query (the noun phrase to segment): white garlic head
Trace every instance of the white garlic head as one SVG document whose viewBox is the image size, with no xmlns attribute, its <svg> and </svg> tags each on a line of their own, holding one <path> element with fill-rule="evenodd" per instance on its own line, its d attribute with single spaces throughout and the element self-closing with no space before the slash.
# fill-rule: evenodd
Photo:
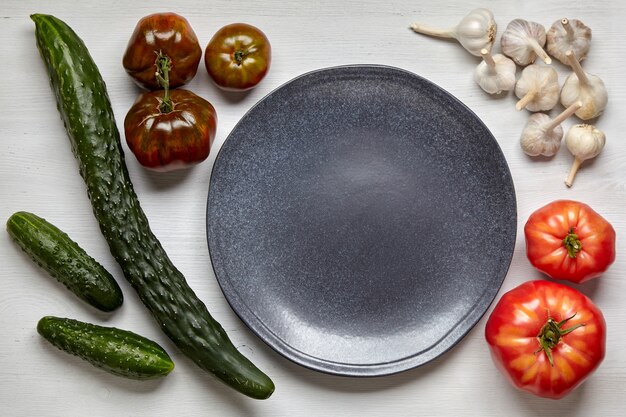
<svg viewBox="0 0 626 417">
<path fill-rule="evenodd" d="M 486 92 L 490 94 L 498 94 L 504 91 L 509 91 L 514 88 L 516 81 L 516 72 L 517 68 L 514 62 L 510 59 L 501 54 L 491 55 L 489 51 L 482 49 L 483 60 L 476 68 L 474 74 L 474 79 L 481 88 Z"/>
<path fill-rule="evenodd" d="M 578 19 L 565 19 L 554 22 L 546 36 L 546 48 L 548 53 L 564 64 L 568 65 L 568 59 L 566 53 L 571 50 L 579 61 L 585 59 L 591 46 L 592 33 L 591 29 Z"/>
<path fill-rule="evenodd" d="M 560 148 L 564 132 L 560 124 L 551 129 L 550 125 L 552 120 L 548 115 L 541 113 L 533 113 L 529 118 L 525 127 L 522 132 L 520 139 L 520 144 L 523 151 L 530 156 L 554 156 Z"/>
<path fill-rule="evenodd" d="M 576 159 L 582 161 L 596 157 L 601 152 L 604 147 L 606 142 L 606 138 L 605 134 L 594 126 L 589 124 L 577 124 L 570 128 L 565 138 L 566 145 L 568 149 Z"/>
<path fill-rule="evenodd" d="M 519 65 L 524 66 L 534 63 L 538 56 L 550 65 L 551 61 L 548 54 L 542 49 L 546 42 L 546 34 L 545 29 L 542 24 L 521 19 L 513 19 L 508 25 L 501 37 L 501 48 L 503 53 L 511 58 Z"/>
<path fill-rule="evenodd" d="M 515 87 L 515 94 L 520 99 L 516 105 L 517 110 L 524 108 L 533 112 L 550 110 L 557 104 L 559 97 L 559 92 L 558 73 L 551 67 L 537 64 L 533 64 L 524 68 L 518 81 Z"/>
<path fill-rule="evenodd" d="M 456 28 L 456 38 L 465 49 L 472 54 L 477 56 L 481 55 L 480 51 L 483 49 L 491 50 L 494 41 L 496 36 L 497 26 L 493 15 L 490 10 L 483 8 L 479 8 L 472 11 L 463 18 Z"/>
<path fill-rule="evenodd" d="M 601 115 L 606 107 L 608 102 L 608 93 L 603 81 L 596 75 L 585 73 L 580 68 L 580 73 L 575 68 L 575 72 L 567 77 L 561 91 L 561 104 L 566 107 L 577 101 L 582 101 L 582 107 L 575 113 L 580 119 L 585 120 L 593 119 Z"/>
<path fill-rule="evenodd" d="M 445 29 L 435 28 L 425 24 L 417 22 L 411 24 L 410 28 L 417 33 L 435 37 L 455 39 L 470 53 L 476 56 L 481 56 L 481 49 L 491 49 L 496 36 L 497 26 L 492 12 L 483 8 L 478 8 L 469 13 L 453 28 Z"/>
</svg>

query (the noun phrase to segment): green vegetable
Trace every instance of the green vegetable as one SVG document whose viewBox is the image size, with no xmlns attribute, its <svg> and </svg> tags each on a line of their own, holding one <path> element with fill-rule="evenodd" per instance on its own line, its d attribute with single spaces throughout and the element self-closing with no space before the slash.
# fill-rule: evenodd
<svg viewBox="0 0 626 417">
<path fill-rule="evenodd" d="M 100 228 L 125 276 L 166 334 L 175 342 L 178 347 L 200 367 L 210 372 L 231 387 L 253 398 L 261 399 L 268 398 L 274 390 L 274 383 L 236 349 L 219 323 L 212 318 L 204 304 L 199 300 L 182 275 L 171 262 L 158 240 L 151 231 L 132 186 L 124 160 L 119 134 L 103 80 L 85 45 L 72 29 L 59 19 L 48 15 L 36 14 L 30 17 L 35 21 L 37 44 L 48 69 L 53 89 L 83 178 Z"/>
<path fill-rule="evenodd" d="M 71 291 L 86 302 L 99 309 L 107 312 L 112 311 L 122 305 L 123 295 L 117 283 L 108 271 L 94 259 L 87 254 L 83 249 L 66 234 L 50 223 L 34 214 L 26 212 L 16 212 L 7 220 L 7 230 L 17 243 L 31 258 Z"/>
<path fill-rule="evenodd" d="M 112 327 L 104 327 L 67 318 L 62 318 L 47 316 L 38 321 L 37 332 L 59 349 L 83 359 L 95 366 L 116 375 L 134 379 L 151 379 L 165 376 L 174 368 L 174 364 L 165 350 L 158 344 L 146 338 L 132 332 Z"/>
</svg>

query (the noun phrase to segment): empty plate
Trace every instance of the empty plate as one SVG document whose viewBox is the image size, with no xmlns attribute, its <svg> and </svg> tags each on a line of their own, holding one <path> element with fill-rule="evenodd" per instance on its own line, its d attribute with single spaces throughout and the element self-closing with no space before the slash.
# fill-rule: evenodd
<svg viewBox="0 0 626 417">
<path fill-rule="evenodd" d="M 225 296 L 236 313 L 264 342 L 289 359 L 312 369 L 340 375 L 367 376 L 391 374 L 424 364 L 448 350 L 475 325 L 493 300 L 508 270 L 516 238 L 516 203 L 513 182 L 505 159 L 494 137 L 476 115 L 446 91 L 413 73 L 387 66 L 357 65 L 318 70 L 293 79 L 261 100 L 236 125 L 218 152 L 210 180 L 207 209 L 207 237 L 213 269 Z"/>
</svg>

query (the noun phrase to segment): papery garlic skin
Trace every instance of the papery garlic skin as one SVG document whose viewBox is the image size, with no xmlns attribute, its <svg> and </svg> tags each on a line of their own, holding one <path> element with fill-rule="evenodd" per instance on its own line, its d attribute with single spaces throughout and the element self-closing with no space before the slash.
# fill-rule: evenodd
<svg viewBox="0 0 626 417">
<path fill-rule="evenodd" d="M 490 10 L 483 8 L 479 8 L 472 11 L 462 19 L 456 28 L 456 38 L 465 49 L 472 54 L 477 56 L 481 56 L 481 50 L 486 49 L 491 50 L 496 37 L 497 27 L 493 14 Z"/>
<path fill-rule="evenodd" d="M 525 66 L 534 63 L 538 55 L 549 65 L 551 60 L 545 51 L 542 49 L 546 42 L 546 35 L 545 28 L 539 23 L 527 21 L 523 19 L 513 19 L 508 25 L 501 37 L 501 48 L 503 53 L 515 61 L 518 65 Z"/>
<path fill-rule="evenodd" d="M 570 128 L 565 138 L 565 142 L 568 149 L 574 157 L 582 161 L 596 157 L 602 150 L 606 143 L 606 138 L 605 134 L 594 126 L 589 124 L 577 124 Z"/>
<path fill-rule="evenodd" d="M 546 34 L 546 49 L 548 53 L 564 64 L 568 66 L 568 60 L 566 52 L 571 50 L 579 61 L 585 60 L 591 45 L 592 33 L 591 29 L 578 19 L 563 19 L 555 22 Z"/>
<path fill-rule="evenodd" d="M 481 50 L 486 49 L 491 50 L 496 37 L 497 26 L 492 12 L 487 9 L 482 8 L 478 8 L 467 14 L 459 23 L 456 27 L 449 29 L 442 29 L 436 28 L 420 23 L 413 23 L 410 27 L 414 32 L 436 37 L 456 39 L 461 45 L 465 49 L 474 56 L 481 56 Z"/>
<path fill-rule="evenodd" d="M 509 91 L 513 89 L 516 83 L 516 73 L 517 67 L 513 61 L 501 54 L 496 54 L 488 58 L 484 57 L 484 59 L 476 68 L 474 74 L 474 80 L 484 91 L 490 94 L 499 94 L 504 91 Z M 487 60 L 490 59 L 491 63 Z"/>
<path fill-rule="evenodd" d="M 558 75 L 554 68 L 547 66 L 533 64 L 525 67 L 515 87 L 515 94 L 520 100 L 517 106 L 518 110 L 525 108 L 530 111 L 534 112 L 551 110 L 557 104 L 559 97 L 559 90 Z"/>
<path fill-rule="evenodd" d="M 602 114 L 608 103 L 608 93 L 602 80 L 597 76 L 590 74 L 586 74 L 587 81 L 581 82 L 577 75 L 574 73 L 567 77 L 561 90 L 561 103 L 565 108 L 577 101 L 581 101 L 584 105 L 574 114 L 583 120 L 590 120 L 596 118 Z"/>
<path fill-rule="evenodd" d="M 565 137 L 566 146 L 575 158 L 568 176 L 564 182 L 568 187 L 572 186 L 575 177 L 580 166 L 584 161 L 595 157 L 601 152 L 605 145 L 606 141 L 606 137 L 604 133 L 593 125 L 585 124 L 577 124 L 570 128 Z"/>
<path fill-rule="evenodd" d="M 520 144 L 523 152 L 530 156 L 552 156 L 556 154 L 560 148 L 564 132 L 562 126 L 558 125 L 552 129 L 548 129 L 552 120 L 548 115 L 541 113 L 535 113 L 530 116 L 520 138 Z"/>
</svg>

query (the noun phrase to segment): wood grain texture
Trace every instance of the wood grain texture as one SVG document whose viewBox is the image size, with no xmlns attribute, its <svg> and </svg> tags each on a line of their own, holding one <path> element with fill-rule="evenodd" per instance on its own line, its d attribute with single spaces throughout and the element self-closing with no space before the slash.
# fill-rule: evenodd
<svg viewBox="0 0 626 417">
<path fill-rule="evenodd" d="M 121 310 L 110 315 L 101 314 L 76 300 L 21 253 L 6 234 L 0 235 L 0 274 L 4 287 L 0 295 L 0 369 L 0 414 L 4 416 L 169 416 L 173 415 L 274 416 L 622 416 L 626 406 L 623 388 L 626 383 L 626 248 L 621 238 L 626 235 L 626 201 L 624 115 L 626 88 L 623 78 L 626 53 L 623 38 L 626 4 L 617 0 L 588 1 L 533 1 L 516 2 L 373 0 L 266 1 L 234 0 L 158 2 L 113 0 L 105 2 L 7 0 L 0 11 L 3 31 L 0 95 L 0 216 L 6 220 L 15 211 L 28 210 L 43 216 L 67 232 L 117 277 L 126 298 Z M 429 79 L 458 97 L 484 121 L 497 139 L 509 163 L 517 192 L 519 220 L 516 251 L 501 293 L 529 279 L 542 278 L 526 260 L 522 231 L 525 220 L 536 208 L 560 197 L 585 201 L 611 221 L 618 233 L 617 261 L 602 278 L 579 287 L 604 311 L 608 326 L 607 356 L 603 365 L 580 389 L 557 403 L 523 394 L 511 388 L 491 362 L 483 337 L 485 318 L 449 353 L 420 368 L 389 377 L 369 379 L 342 378 L 309 371 L 278 356 L 244 326 L 228 306 L 211 271 L 204 230 L 208 180 L 216 152 L 205 163 L 189 171 L 164 176 L 144 171 L 126 151 L 129 172 L 155 234 L 198 294 L 238 347 L 274 379 L 277 389 L 271 399 L 261 402 L 247 399 L 216 382 L 180 354 L 155 325 L 120 272 L 98 230 L 35 45 L 31 13 L 51 13 L 66 21 L 86 42 L 106 81 L 119 126 L 139 92 L 121 66 L 121 56 L 136 22 L 145 15 L 160 11 L 175 11 L 187 17 L 204 47 L 214 32 L 226 24 L 242 20 L 264 29 L 273 46 L 273 65 L 264 82 L 248 94 L 235 99 L 216 90 L 202 66 L 188 87 L 214 104 L 219 116 L 216 150 L 237 122 L 258 100 L 293 77 L 314 69 L 341 64 L 370 63 L 399 66 Z M 581 19 L 593 29 L 593 45 L 583 68 L 602 77 L 609 91 L 609 106 L 596 125 L 607 133 L 607 146 L 599 157 L 583 166 L 572 189 L 562 184 L 572 159 L 564 146 L 554 158 L 536 161 L 523 155 L 519 146 L 519 135 L 529 113 L 515 111 L 513 95 L 495 98 L 483 93 L 471 78 L 478 61 L 455 43 L 412 34 L 407 27 L 414 19 L 442 26 L 453 26 L 473 7 L 490 7 L 495 14 L 500 35 L 510 20 L 521 17 L 548 25 L 564 17 Z M 172 356 L 177 368 L 165 380 L 148 382 L 127 381 L 104 373 L 47 345 L 35 332 L 37 320 L 48 313 L 130 329 L 158 341 Z M 570 71 L 556 62 L 561 84 Z"/>
</svg>

